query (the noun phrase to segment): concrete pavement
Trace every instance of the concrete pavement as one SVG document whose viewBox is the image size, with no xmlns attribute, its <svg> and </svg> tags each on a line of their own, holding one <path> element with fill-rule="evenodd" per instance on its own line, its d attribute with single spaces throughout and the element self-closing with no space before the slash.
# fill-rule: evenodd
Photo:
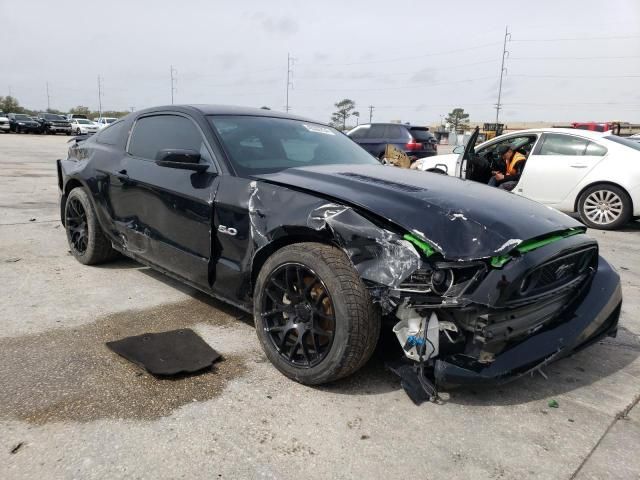
<svg viewBox="0 0 640 480">
<path fill-rule="evenodd" d="M 624 300 L 620 333 L 544 370 L 548 378 L 537 375 L 497 388 L 449 392 L 442 405 L 414 406 L 382 364 L 388 352 L 382 351 L 361 371 L 346 380 L 313 389 L 288 380 L 272 367 L 260 350 L 250 318 L 234 308 L 228 307 L 128 259 L 97 267 L 84 267 L 71 257 L 58 218 L 55 159 L 65 155 L 67 136 L 0 135 L 0 309 L 0 471 L 5 479 L 50 478 L 312 478 L 531 479 L 640 479 L 640 416 L 637 404 L 640 394 L 640 227 L 636 224 L 620 232 L 590 231 L 622 277 Z M 103 342 L 141 333 L 191 327 L 226 358 L 210 373 L 174 380 L 157 380 L 115 355 Z M 548 408 L 550 398 L 559 402 L 559 408 Z"/>
</svg>

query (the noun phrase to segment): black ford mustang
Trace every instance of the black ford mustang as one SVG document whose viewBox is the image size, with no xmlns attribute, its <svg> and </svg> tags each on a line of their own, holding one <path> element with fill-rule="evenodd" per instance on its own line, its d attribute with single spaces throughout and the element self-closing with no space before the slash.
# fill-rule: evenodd
<svg viewBox="0 0 640 480">
<path fill-rule="evenodd" d="M 57 161 L 61 216 L 73 255 L 83 264 L 98 264 L 121 253 L 254 314 L 258 337 L 270 361 L 287 376 L 304 383 L 318 384 L 349 375 L 363 365 L 374 351 L 381 329 L 389 320 L 407 356 L 426 370 L 439 385 L 479 383 L 511 378 L 566 355 L 616 331 L 621 303 L 620 278 L 598 253 L 598 244 L 584 233 L 584 227 L 566 215 L 516 195 L 452 177 L 385 166 L 344 135 L 327 125 L 271 111 L 219 106 L 169 106 L 135 112 L 86 139 L 78 139 L 69 150 L 68 159 Z"/>
</svg>

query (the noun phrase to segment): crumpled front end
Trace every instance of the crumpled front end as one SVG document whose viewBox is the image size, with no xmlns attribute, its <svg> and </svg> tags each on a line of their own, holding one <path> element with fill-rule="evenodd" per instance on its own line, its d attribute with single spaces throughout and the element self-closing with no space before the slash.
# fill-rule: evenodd
<svg viewBox="0 0 640 480">
<path fill-rule="evenodd" d="M 446 245 L 437 244 L 418 230 L 404 230 L 390 219 L 371 214 L 357 207 L 298 194 L 295 209 L 282 209 L 282 196 L 293 192 L 270 185 L 253 183 L 249 204 L 250 232 L 258 254 L 295 215 L 294 224 L 316 232 L 331 241 L 345 252 L 367 287 L 371 297 L 389 320 L 410 364 L 416 365 L 440 386 L 508 380 L 568 354 L 607 334 L 615 334 L 621 303 L 620 279 L 606 261 L 599 256 L 597 243 L 586 235 L 584 227 L 569 221 L 566 227 L 527 240 L 515 239 L 476 258 L 447 258 Z M 449 225 L 457 225 L 455 217 Z"/>
<path fill-rule="evenodd" d="M 567 355 L 607 335 L 615 335 L 622 299 L 619 276 L 598 253 L 597 244 L 580 231 L 572 229 L 542 238 L 520 243 L 509 254 L 473 262 L 453 262 L 425 259 L 422 267 L 389 293 L 399 304 L 395 313 L 399 320 L 394 328 L 409 358 L 429 365 L 438 386 L 446 386 L 506 381 Z"/>
<path fill-rule="evenodd" d="M 599 256 L 597 243 L 584 234 L 584 229 L 573 228 L 516 244 L 504 255 L 470 261 L 447 261 L 434 246 L 412 234 L 402 235 L 380 228 L 346 206 L 326 205 L 314 212 L 311 224 L 316 228 L 330 228 L 351 259 L 369 288 L 371 296 L 396 323 L 393 327 L 407 358 L 431 371 L 438 387 L 506 381 L 567 355 L 607 335 L 615 335 L 622 300 L 619 277 L 606 261 Z"/>
</svg>

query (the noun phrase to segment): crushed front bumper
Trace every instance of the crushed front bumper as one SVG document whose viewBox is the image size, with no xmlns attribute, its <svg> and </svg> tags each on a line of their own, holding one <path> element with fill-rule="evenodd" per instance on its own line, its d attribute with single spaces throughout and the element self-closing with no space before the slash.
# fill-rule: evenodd
<svg viewBox="0 0 640 480">
<path fill-rule="evenodd" d="M 437 385 L 441 388 L 456 386 L 506 382 L 568 355 L 597 341 L 605 336 L 615 336 L 621 308 L 622 296 L 619 276 L 604 259 L 600 256 L 597 271 L 585 291 L 581 292 L 578 299 L 551 324 L 525 339 L 510 346 L 497 355 L 491 363 L 481 363 L 476 359 L 463 354 L 455 354 L 435 361 L 434 374 Z"/>
</svg>

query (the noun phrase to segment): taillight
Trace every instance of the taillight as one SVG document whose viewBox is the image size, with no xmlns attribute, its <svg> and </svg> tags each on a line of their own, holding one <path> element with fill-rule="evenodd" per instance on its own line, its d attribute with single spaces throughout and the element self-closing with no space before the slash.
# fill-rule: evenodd
<svg viewBox="0 0 640 480">
<path fill-rule="evenodd" d="M 424 144 L 415 142 L 415 140 L 412 140 L 412 141 L 406 144 L 405 146 L 407 150 L 413 151 L 417 150 L 421 150 L 423 149 L 423 145 Z"/>
</svg>

